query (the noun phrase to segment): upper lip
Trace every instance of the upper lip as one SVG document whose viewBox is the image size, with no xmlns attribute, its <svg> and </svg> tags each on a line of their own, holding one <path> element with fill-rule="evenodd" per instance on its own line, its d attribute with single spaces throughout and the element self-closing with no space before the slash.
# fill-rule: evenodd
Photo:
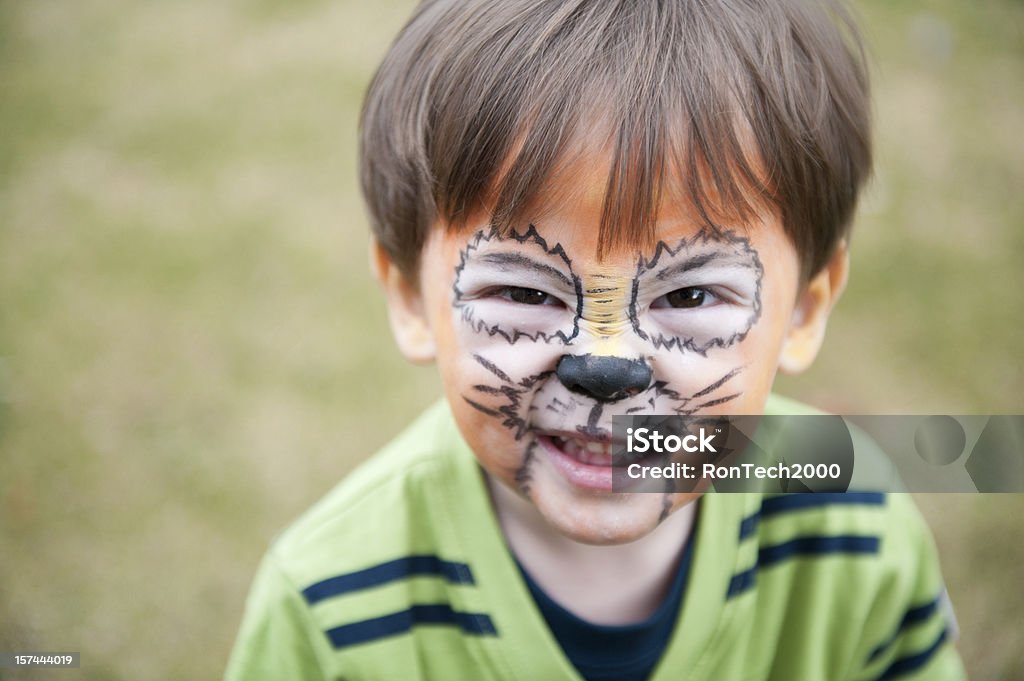
<svg viewBox="0 0 1024 681">
<path fill-rule="evenodd" d="M 611 433 L 604 432 L 599 434 L 584 433 L 577 430 L 559 430 L 535 429 L 535 435 L 553 438 L 572 439 L 584 442 L 595 442 L 610 445 L 625 445 L 625 439 L 619 438 L 614 438 Z"/>
</svg>

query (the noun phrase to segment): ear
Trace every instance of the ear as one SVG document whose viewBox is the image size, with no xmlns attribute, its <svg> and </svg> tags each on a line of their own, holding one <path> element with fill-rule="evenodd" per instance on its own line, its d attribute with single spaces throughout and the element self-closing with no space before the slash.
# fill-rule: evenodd
<svg viewBox="0 0 1024 681">
<path fill-rule="evenodd" d="M 838 246 L 826 266 L 812 278 L 798 295 L 791 323 L 780 355 L 779 368 L 786 373 L 799 373 L 808 368 L 818 354 L 824 338 L 829 314 L 845 288 L 849 270 L 849 257 L 847 245 L 844 239 Z"/>
<path fill-rule="evenodd" d="M 418 282 L 410 281 L 400 270 L 377 240 L 373 238 L 370 248 L 370 267 L 385 293 L 391 330 L 401 353 L 410 361 L 416 363 L 429 363 L 436 357 L 436 347 L 434 336 L 426 314 L 424 302 Z"/>
</svg>

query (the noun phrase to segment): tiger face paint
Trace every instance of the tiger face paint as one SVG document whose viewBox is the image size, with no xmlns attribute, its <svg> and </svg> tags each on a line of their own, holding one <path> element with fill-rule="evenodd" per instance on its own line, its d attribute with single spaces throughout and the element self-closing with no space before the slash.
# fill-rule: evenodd
<svg viewBox="0 0 1024 681">
<path fill-rule="evenodd" d="M 531 502 L 550 525 L 563 535 L 589 543 L 624 543 L 646 535 L 674 510 L 694 499 L 697 494 L 632 494 L 611 492 L 611 417 L 616 414 L 761 414 L 779 364 L 780 352 L 794 316 L 798 290 L 798 257 L 776 217 L 766 215 L 744 226 L 713 231 L 682 207 L 666 203 L 660 209 L 655 241 L 647 248 L 597 256 L 596 231 L 602 204 L 597 191 L 545 212 L 534 221 L 501 235 L 482 218 L 463 230 L 434 229 L 421 259 L 419 291 L 448 400 L 461 432 L 489 476 Z"/>
</svg>

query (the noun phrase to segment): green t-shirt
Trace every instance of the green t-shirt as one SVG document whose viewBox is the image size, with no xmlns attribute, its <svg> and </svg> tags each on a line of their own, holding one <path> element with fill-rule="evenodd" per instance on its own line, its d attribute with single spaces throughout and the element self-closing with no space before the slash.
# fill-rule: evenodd
<svg viewBox="0 0 1024 681">
<path fill-rule="evenodd" d="M 504 541 L 475 458 L 459 434 L 446 405 L 440 403 L 346 479 L 273 542 L 257 574 L 226 676 L 229 681 L 324 679 L 367 680 L 465 679 L 580 680 L 542 618 Z M 757 494 L 708 494 L 703 497 L 686 595 L 671 639 L 651 680 L 832 681 L 890 679 L 954 680 L 966 678 L 951 640 L 956 636 L 930 534 L 907 494 L 854 493 L 765 496 Z M 797 413 L 806 409 L 773 396 L 766 413 Z"/>
</svg>

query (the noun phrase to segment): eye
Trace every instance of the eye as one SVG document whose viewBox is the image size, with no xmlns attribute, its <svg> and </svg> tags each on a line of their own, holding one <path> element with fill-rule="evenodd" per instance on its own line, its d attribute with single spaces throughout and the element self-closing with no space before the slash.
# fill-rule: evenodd
<svg viewBox="0 0 1024 681">
<path fill-rule="evenodd" d="M 682 309 L 703 307 L 715 302 L 718 298 L 712 293 L 703 287 L 684 287 L 673 291 L 655 300 L 652 304 L 651 308 L 673 308 Z"/>
<path fill-rule="evenodd" d="M 539 305 L 562 305 L 558 299 L 543 291 L 526 287 L 510 286 L 506 286 L 491 290 L 490 295 L 508 300 L 516 304 L 536 306 Z"/>
</svg>

